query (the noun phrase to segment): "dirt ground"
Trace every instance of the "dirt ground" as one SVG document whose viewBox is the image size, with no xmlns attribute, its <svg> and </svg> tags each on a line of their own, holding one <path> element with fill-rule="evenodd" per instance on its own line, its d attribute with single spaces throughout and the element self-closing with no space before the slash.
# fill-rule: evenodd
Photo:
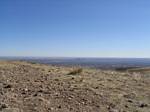
<svg viewBox="0 0 150 112">
<path fill-rule="evenodd" d="M 45 65 L 25 62 L 9 61 L 0 61 L 0 112 L 150 112 L 150 73 L 148 72 L 143 73 L 135 72 L 130 73 L 128 72 L 120 72 L 109 70 L 99 70 L 87 68 L 83 68 L 79 70 L 78 67 L 49 66 Z"/>
</svg>

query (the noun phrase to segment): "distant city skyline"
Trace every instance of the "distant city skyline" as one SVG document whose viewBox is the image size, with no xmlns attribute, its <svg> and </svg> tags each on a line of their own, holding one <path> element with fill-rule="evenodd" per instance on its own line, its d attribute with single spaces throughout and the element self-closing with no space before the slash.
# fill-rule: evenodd
<svg viewBox="0 0 150 112">
<path fill-rule="evenodd" d="M 150 0 L 84 0 L 20 0 L 1 0 L 0 3 L 0 56 L 22 56 L 45 57 L 117 57 L 146 58 L 150 58 L 150 6 Z"/>
</svg>

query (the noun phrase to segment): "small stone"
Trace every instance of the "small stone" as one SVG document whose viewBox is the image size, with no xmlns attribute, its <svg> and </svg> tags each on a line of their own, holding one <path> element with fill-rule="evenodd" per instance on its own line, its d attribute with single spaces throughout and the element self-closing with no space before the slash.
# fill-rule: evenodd
<svg viewBox="0 0 150 112">
<path fill-rule="evenodd" d="M 130 99 L 129 98 L 128 102 L 132 103 L 134 102 Z"/>
<path fill-rule="evenodd" d="M 0 104 L 0 110 L 8 107 L 8 105 L 4 103 Z"/>
<path fill-rule="evenodd" d="M 38 96 L 38 93 L 36 93 L 33 95 L 34 97 Z"/>
<path fill-rule="evenodd" d="M 98 89 L 100 87 L 96 86 L 95 89 Z"/>
<path fill-rule="evenodd" d="M 28 89 L 26 88 L 23 90 L 28 91 Z"/>
<path fill-rule="evenodd" d="M 126 108 L 128 108 L 128 105 L 125 105 Z"/>
<path fill-rule="evenodd" d="M 71 100 L 73 98 L 70 97 L 67 99 Z"/>
<path fill-rule="evenodd" d="M 148 104 L 142 103 L 141 104 L 140 102 L 139 107 L 144 108 L 144 107 L 148 107 Z"/>
<path fill-rule="evenodd" d="M 6 108 L 1 111 L 0 112 L 23 112 L 17 108 Z"/>
<path fill-rule="evenodd" d="M 70 79 L 74 80 L 76 78 L 73 77 Z"/>
<path fill-rule="evenodd" d="M 51 106 L 50 110 L 54 110 L 53 106 L 52 108 Z"/>
<path fill-rule="evenodd" d="M 4 88 L 9 89 L 7 88 L 12 88 L 12 85 L 9 84 L 4 87 Z"/>
<path fill-rule="evenodd" d="M 109 112 L 119 112 L 119 110 L 115 109 L 110 109 Z"/>
<path fill-rule="evenodd" d="M 60 110 L 61 106 L 61 105 L 59 105 L 58 107 Z"/>
<path fill-rule="evenodd" d="M 59 79 L 54 79 L 55 81 L 59 81 Z"/>
<path fill-rule="evenodd" d="M 85 105 L 85 102 L 80 102 L 84 105 Z"/>
</svg>

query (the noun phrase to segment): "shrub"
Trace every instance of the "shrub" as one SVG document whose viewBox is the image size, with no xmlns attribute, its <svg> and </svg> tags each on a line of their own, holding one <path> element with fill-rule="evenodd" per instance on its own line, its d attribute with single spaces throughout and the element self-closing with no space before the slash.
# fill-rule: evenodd
<svg viewBox="0 0 150 112">
<path fill-rule="evenodd" d="M 68 73 L 67 75 L 76 75 L 82 73 L 83 69 L 81 68 L 77 69 L 76 69 Z"/>
</svg>

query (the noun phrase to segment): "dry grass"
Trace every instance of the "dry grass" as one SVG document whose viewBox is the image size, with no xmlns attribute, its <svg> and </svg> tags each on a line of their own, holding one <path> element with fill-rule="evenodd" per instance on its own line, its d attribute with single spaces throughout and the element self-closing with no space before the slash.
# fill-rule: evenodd
<svg viewBox="0 0 150 112">
<path fill-rule="evenodd" d="M 148 67 L 144 67 L 146 68 L 138 68 L 130 69 L 126 70 L 129 72 L 135 72 L 146 73 L 150 73 L 150 68 Z"/>
<path fill-rule="evenodd" d="M 75 75 L 80 74 L 84 71 L 83 70 L 82 68 L 77 68 L 79 69 L 76 69 L 68 73 L 67 75 Z"/>
<path fill-rule="evenodd" d="M 55 66 L 49 66 L 41 64 L 33 64 L 25 62 L 14 62 L 0 62 L 0 111 L 7 112 L 5 111 L 16 109 L 20 109 L 21 112 L 66 112 L 84 112 L 82 111 L 91 112 L 150 112 L 150 74 L 136 73 L 128 72 L 130 73 L 124 72 L 119 72 L 111 70 L 103 70 L 87 68 Z"/>
</svg>

